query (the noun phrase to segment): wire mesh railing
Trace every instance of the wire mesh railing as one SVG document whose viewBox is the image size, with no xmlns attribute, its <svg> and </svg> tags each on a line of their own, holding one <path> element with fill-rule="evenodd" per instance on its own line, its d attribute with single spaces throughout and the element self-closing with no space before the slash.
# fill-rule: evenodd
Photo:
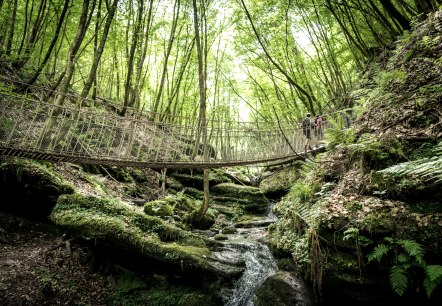
<svg viewBox="0 0 442 306">
<path fill-rule="evenodd" d="M 36 95 L 14 94 L 10 92 L 0 92 L 0 154 L 21 156 L 33 158 L 94 164 L 163 168 L 195 167 L 208 168 L 237 165 L 258 164 L 289 158 L 304 153 L 304 138 L 298 125 L 282 127 L 278 126 L 264 128 L 254 123 L 241 122 L 233 123 L 225 123 L 209 120 L 207 128 L 207 145 L 197 139 L 196 125 L 184 120 L 188 124 L 164 123 L 153 121 L 153 117 L 141 112 L 127 112 L 125 116 L 121 116 L 116 112 L 107 112 L 88 103 L 78 103 L 78 99 L 66 99 L 63 105 L 45 101 Z"/>
</svg>

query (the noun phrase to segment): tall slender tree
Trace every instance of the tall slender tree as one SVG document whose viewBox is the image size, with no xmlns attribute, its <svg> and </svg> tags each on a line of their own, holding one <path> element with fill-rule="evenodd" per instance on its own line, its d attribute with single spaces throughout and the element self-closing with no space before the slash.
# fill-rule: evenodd
<svg viewBox="0 0 442 306">
<path fill-rule="evenodd" d="M 196 0 L 192 0 L 193 10 L 193 17 L 195 33 L 195 40 L 197 49 L 198 67 L 199 100 L 199 121 L 198 130 L 194 152 L 195 155 L 199 150 L 199 138 L 202 137 L 204 161 L 208 162 L 207 137 L 206 108 L 206 81 L 204 47 L 208 41 L 202 39 L 200 32 L 200 27 L 198 9 Z M 204 201 L 199 213 L 197 220 L 201 220 L 207 212 L 209 205 L 209 170 L 204 168 Z M 203 0 L 200 6 L 202 23 L 205 23 L 205 2 Z M 203 32 L 203 37 L 207 37 L 204 34 Z"/>
<path fill-rule="evenodd" d="M 94 55 L 93 63 L 89 72 L 89 75 L 83 87 L 81 94 L 81 99 L 85 99 L 89 93 L 89 92 L 96 77 L 97 70 L 107 39 L 110 27 L 116 11 L 118 2 L 120 0 L 113 0 L 113 1 L 108 9 L 108 13 L 99 46 L 98 47 Z M 96 32 L 95 35 L 99 35 Z"/>
</svg>

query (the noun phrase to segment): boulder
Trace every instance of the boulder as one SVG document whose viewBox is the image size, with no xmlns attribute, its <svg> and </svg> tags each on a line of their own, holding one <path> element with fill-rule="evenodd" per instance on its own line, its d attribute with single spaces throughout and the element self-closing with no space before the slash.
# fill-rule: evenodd
<svg viewBox="0 0 442 306">
<path fill-rule="evenodd" d="M 255 187 L 241 185 L 237 185 L 232 183 L 222 183 L 214 186 L 210 189 L 210 193 L 213 197 L 214 201 L 221 203 L 235 203 L 249 213 L 256 214 L 264 214 L 268 211 L 269 205 L 269 201 L 264 195 L 259 188 Z"/>
<path fill-rule="evenodd" d="M 308 287 L 304 284 L 303 280 L 297 277 L 293 274 L 289 272 L 277 272 L 277 273 L 269 277 L 259 286 L 255 292 L 254 305 L 257 306 L 266 306 L 270 305 L 287 306 L 297 305 L 306 306 L 314 305 L 312 293 L 307 289 Z"/>
<path fill-rule="evenodd" d="M 259 185 L 259 187 L 267 198 L 277 198 L 281 197 L 286 194 L 299 178 L 300 176 L 298 167 L 287 167 L 278 170 L 263 178 Z"/>
<path fill-rule="evenodd" d="M 108 244 L 124 248 L 164 264 L 170 265 L 182 270 L 199 270 L 218 277 L 236 277 L 244 270 L 244 266 L 239 267 L 236 263 L 220 262 L 216 256 L 214 258 L 212 249 L 216 248 L 216 242 L 181 229 L 169 224 L 157 217 L 144 214 L 141 209 L 130 205 L 116 199 L 104 199 L 76 194 L 60 196 L 55 207 L 50 215 L 50 219 L 63 229 L 77 236 L 103 240 Z"/>
</svg>

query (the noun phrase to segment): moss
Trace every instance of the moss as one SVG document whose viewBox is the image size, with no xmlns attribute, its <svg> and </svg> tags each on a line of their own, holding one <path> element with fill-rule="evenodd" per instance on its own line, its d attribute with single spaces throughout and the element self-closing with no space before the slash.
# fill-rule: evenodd
<svg viewBox="0 0 442 306">
<path fill-rule="evenodd" d="M 39 162 L 20 158 L 6 158 L 0 165 L 0 192 L 5 199 L 14 199 L 14 201 L 3 201 L 0 205 L 4 210 L 16 213 L 33 218 L 42 218 L 46 219 L 55 205 L 60 194 L 68 194 L 74 192 L 74 187 L 66 180 L 55 171 L 50 163 Z"/>
<path fill-rule="evenodd" d="M 156 200 L 149 202 L 145 203 L 144 208 L 144 212 L 149 215 L 158 216 L 169 216 L 173 214 L 174 207 L 171 205 L 165 200 Z"/>
<path fill-rule="evenodd" d="M 166 187 L 173 190 L 177 191 L 181 191 L 184 187 L 178 180 L 174 178 L 169 176 L 166 180 Z"/>
<path fill-rule="evenodd" d="M 218 212 L 211 208 L 208 209 L 206 213 L 203 217 L 204 218 L 200 219 L 200 208 L 197 208 L 199 209 L 193 211 L 189 216 L 188 214 L 187 220 L 192 226 L 192 228 L 198 229 L 202 229 L 202 230 L 211 228 L 215 221 L 217 213 Z"/>
<path fill-rule="evenodd" d="M 267 212 L 268 208 L 269 202 L 259 188 L 255 187 L 240 185 L 229 183 L 223 183 L 215 186 L 210 189 L 211 194 L 214 198 L 217 201 L 221 200 L 221 202 L 231 202 L 236 203 L 246 211 L 251 213 L 262 214 Z"/>
<path fill-rule="evenodd" d="M 174 172 L 169 175 L 187 187 L 191 187 L 196 188 L 202 190 L 203 188 L 203 182 L 204 180 L 203 173 L 198 171 L 193 171 L 189 172 L 185 170 L 180 171 L 182 172 Z M 222 170 L 218 169 L 212 169 L 209 173 L 209 185 L 212 186 L 222 183 L 227 182 L 231 182 L 231 179 L 226 176 Z"/>
<path fill-rule="evenodd" d="M 208 240 L 165 223 L 157 217 L 145 215 L 140 210 L 113 199 L 101 199 L 74 194 L 61 196 L 50 217 L 55 223 L 72 232 L 87 238 L 100 238 L 156 259 L 162 262 L 166 262 L 186 267 L 198 267 L 204 270 L 211 270 L 206 259 L 211 253 L 206 244 Z"/>
<path fill-rule="evenodd" d="M 7 172 L 15 172 L 15 176 L 18 182 L 20 183 L 25 173 L 30 177 L 34 177 L 37 178 L 35 189 L 42 189 L 46 186 L 60 194 L 65 194 L 73 193 L 75 189 L 72 184 L 67 181 L 52 168 L 52 164 L 47 162 L 12 157 L 8 159 L 0 165 L 0 171 L 4 173 Z"/>
<path fill-rule="evenodd" d="M 300 177 L 299 169 L 292 167 L 288 167 L 282 169 L 263 179 L 260 184 L 259 187 L 266 196 L 279 195 L 288 192 L 290 189 Z"/>
<path fill-rule="evenodd" d="M 277 272 L 277 273 L 267 278 L 258 288 L 255 292 L 254 305 L 258 306 L 277 305 L 283 306 L 296 305 L 312 305 L 312 294 L 308 291 L 306 286 L 299 277 L 295 277 L 287 272 Z"/>
<path fill-rule="evenodd" d="M 172 306 L 179 305 L 187 306 L 212 305 L 219 305 L 219 302 L 209 293 L 204 292 L 202 289 L 189 285 L 179 284 L 170 284 L 140 277 L 129 273 L 125 273 L 116 279 L 116 287 L 110 295 L 109 298 L 111 304 L 116 305 L 153 305 L 164 306 L 168 305 Z"/>
<path fill-rule="evenodd" d="M 228 238 L 226 235 L 222 234 L 216 234 L 214 237 L 215 240 L 220 241 L 227 240 Z"/>
<path fill-rule="evenodd" d="M 204 192 L 199 190 L 195 188 L 189 187 L 187 187 L 183 189 L 183 194 L 187 195 L 193 198 L 194 199 L 202 200 L 204 197 Z"/>
</svg>

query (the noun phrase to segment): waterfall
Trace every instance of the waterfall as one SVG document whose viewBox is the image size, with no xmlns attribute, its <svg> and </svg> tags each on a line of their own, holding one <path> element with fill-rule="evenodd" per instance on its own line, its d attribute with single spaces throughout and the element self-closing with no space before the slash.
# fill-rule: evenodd
<svg viewBox="0 0 442 306">
<path fill-rule="evenodd" d="M 253 304 L 252 299 L 254 294 L 254 290 L 268 277 L 274 274 L 277 270 L 276 263 L 269 249 L 266 244 L 256 241 L 239 240 L 237 241 L 232 241 L 231 244 L 241 251 L 246 264 L 246 269 L 240 278 L 236 283 L 234 288 L 228 300 L 224 305 L 227 306 L 252 306 Z"/>
</svg>

